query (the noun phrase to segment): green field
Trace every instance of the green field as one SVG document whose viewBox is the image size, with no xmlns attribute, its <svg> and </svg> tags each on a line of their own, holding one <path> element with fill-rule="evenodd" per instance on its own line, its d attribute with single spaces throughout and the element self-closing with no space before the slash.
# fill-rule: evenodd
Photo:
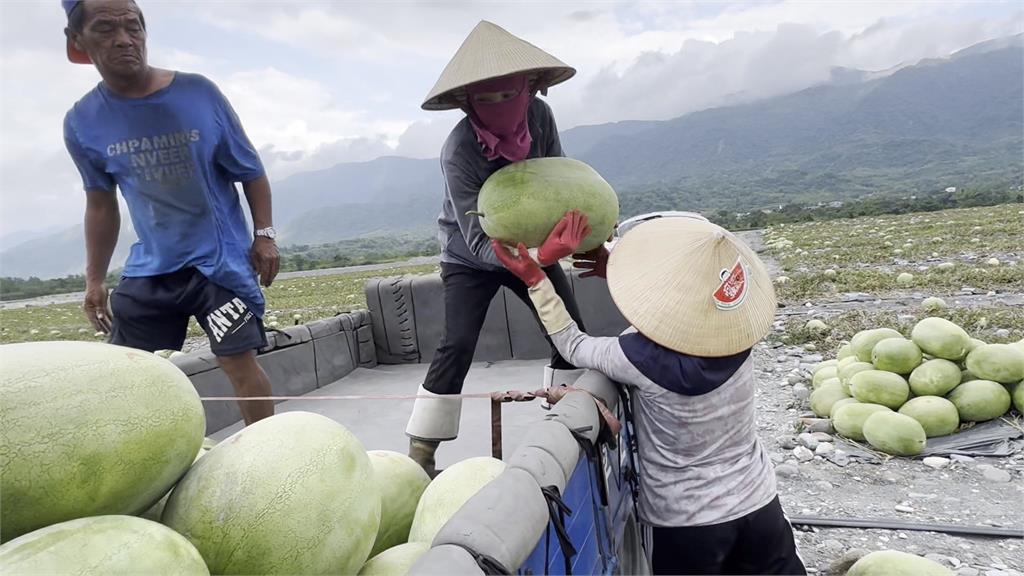
<svg viewBox="0 0 1024 576">
<path fill-rule="evenodd" d="M 779 225 L 766 229 L 764 238 L 767 254 L 777 260 L 789 281 L 778 285 L 779 297 L 785 301 L 833 295 L 845 292 L 867 292 L 880 295 L 899 291 L 920 291 L 948 294 L 967 286 L 981 290 L 1024 291 L 1024 269 L 1021 227 L 1024 220 L 1024 204 L 1007 204 L 998 206 L 949 210 L 937 212 Z M 913 281 L 899 286 L 895 279 L 903 272 L 913 274 Z"/>
<path fill-rule="evenodd" d="M 266 322 L 268 326 L 276 320 L 276 326 L 281 327 L 366 307 L 363 286 L 367 279 L 375 277 L 430 273 L 438 268 L 434 264 L 373 271 L 279 280 L 270 288 L 264 290 L 267 302 Z M 105 337 L 96 335 L 86 320 L 80 302 L 47 306 L 0 310 L 0 343 L 55 340 L 81 340 L 102 341 Z M 203 336 L 202 331 L 193 319 L 190 325 L 189 336 Z"/>
</svg>

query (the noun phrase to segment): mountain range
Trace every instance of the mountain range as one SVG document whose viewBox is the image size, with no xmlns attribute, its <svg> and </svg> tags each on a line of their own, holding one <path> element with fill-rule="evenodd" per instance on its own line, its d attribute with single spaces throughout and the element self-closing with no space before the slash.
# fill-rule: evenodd
<svg viewBox="0 0 1024 576">
<path fill-rule="evenodd" d="M 950 56 L 877 72 L 836 68 L 827 82 L 801 91 L 754 102 L 708 109 L 665 121 L 628 121 L 572 128 L 560 134 L 566 153 L 590 164 L 614 186 L 620 197 L 623 218 L 647 210 L 672 208 L 705 211 L 748 211 L 788 202 L 807 203 L 858 198 L 870 194 L 924 194 L 951 186 L 1018 186 L 1024 181 L 1024 34 L 974 45 Z M 437 161 L 384 156 L 368 162 L 339 164 L 327 169 L 296 174 L 273 183 L 275 217 L 282 245 L 315 244 L 430 227 L 439 210 L 442 195 L 441 176 Z M 50 277 L 82 272 L 85 262 L 80 226 L 28 241 L 0 253 L 0 275 Z M 114 262 L 122 262 L 132 233 L 124 230 Z"/>
</svg>

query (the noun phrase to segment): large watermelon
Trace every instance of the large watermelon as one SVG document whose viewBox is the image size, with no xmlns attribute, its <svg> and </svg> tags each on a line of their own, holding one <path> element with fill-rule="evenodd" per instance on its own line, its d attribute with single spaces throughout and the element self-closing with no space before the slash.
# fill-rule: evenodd
<svg viewBox="0 0 1024 576">
<path fill-rule="evenodd" d="M 852 337 L 850 344 L 860 362 L 872 362 L 872 355 L 873 349 L 877 343 L 885 339 L 892 338 L 903 338 L 903 335 L 897 331 L 889 328 L 879 328 L 860 331 Z"/>
<path fill-rule="evenodd" d="M 406 575 L 419 558 L 425 554 L 430 548 L 430 544 L 419 542 L 409 542 L 385 550 L 369 559 L 359 571 L 358 576 L 402 576 Z"/>
<path fill-rule="evenodd" d="M 370 557 L 372 558 L 385 550 L 404 543 L 408 540 L 409 531 L 421 496 L 430 482 L 430 478 L 420 465 L 407 456 L 396 452 L 380 450 L 367 452 L 374 469 L 376 481 L 381 493 L 381 522 Z"/>
<path fill-rule="evenodd" d="M 853 375 L 850 381 L 850 388 L 852 396 L 862 403 L 880 404 L 894 410 L 898 408 L 908 400 L 910 391 L 908 383 L 900 375 L 889 372 L 874 370 L 866 370 Z"/>
<path fill-rule="evenodd" d="M 924 449 L 927 437 L 924 429 L 918 421 L 907 415 L 889 411 L 877 411 L 865 419 L 862 427 L 863 435 L 871 446 L 887 454 L 909 456 L 920 454 Z"/>
<path fill-rule="evenodd" d="M 160 524 L 147 520 L 130 516 L 106 515 L 79 519 L 58 523 L 21 536 L 0 546 L 0 574 L 83 574 L 128 575 L 148 574 L 209 575 L 206 565 L 196 548 L 179 534 Z"/>
<path fill-rule="evenodd" d="M 618 220 L 619 206 L 617 197 L 611 186 L 591 167 L 575 159 L 560 157 L 531 159 L 511 164 L 493 173 L 481 187 L 475 212 L 487 236 L 511 244 L 522 242 L 529 247 L 540 246 L 560 219 L 570 210 L 576 209 L 587 215 L 591 233 L 580 246 L 580 251 L 588 251 L 599 246 L 611 235 Z"/>
<path fill-rule="evenodd" d="M 502 461 L 488 457 L 476 457 L 461 461 L 447 468 L 430 483 L 420 499 L 409 535 L 409 542 L 432 543 L 434 538 L 447 521 L 475 494 L 504 471 L 505 465 Z"/>
<path fill-rule="evenodd" d="M 161 521 L 162 514 L 170 495 L 170 490 L 158 502 L 140 515 L 143 518 L 158 522 Z M 199 459 L 217 443 L 207 437 L 204 441 L 200 451 L 197 455 L 193 463 Z"/>
<path fill-rule="evenodd" d="M 978 422 L 992 420 L 1000 417 L 1008 411 L 1011 405 L 1011 396 L 1005 387 L 993 381 L 981 380 L 972 380 L 961 384 L 946 396 L 956 407 L 962 422 L 974 421 Z"/>
<path fill-rule="evenodd" d="M 995 381 L 1005 384 L 1017 383 L 1024 378 L 1024 350 L 1020 350 L 1015 346 L 1007 344 L 987 344 L 978 347 L 970 352 L 966 359 L 966 368 L 980 379 Z"/>
<path fill-rule="evenodd" d="M 846 574 L 846 576 L 955 576 L 952 571 L 932 560 L 911 554 L 892 550 L 884 550 L 870 553 L 863 557 L 854 564 Z"/>
<path fill-rule="evenodd" d="M 833 424 L 836 431 L 844 437 L 859 441 L 864 441 L 863 426 L 868 417 L 879 411 L 892 411 L 888 408 L 879 404 L 851 403 L 839 407 L 832 416 Z"/>
<path fill-rule="evenodd" d="M 205 417 L 199 397 L 189 379 L 172 363 L 151 353 L 105 344 L 81 342 L 38 342 L 0 346 L 0 500 L 0 539 L 4 541 L 52 524 L 86 516 L 141 513 L 161 498 L 189 467 L 200 448 L 205 430 Z"/>
<path fill-rule="evenodd" d="M 925 362 L 913 370 L 909 378 L 909 385 L 913 393 L 919 396 L 931 395 L 943 396 L 960 384 L 962 374 L 960 368 L 953 362 L 943 359 L 934 359 Z"/>
<path fill-rule="evenodd" d="M 956 431 L 960 423 L 959 414 L 957 408 L 950 400 L 937 396 L 921 396 L 909 400 L 899 409 L 899 413 L 912 417 L 920 423 L 928 438 L 947 435 Z"/>
<path fill-rule="evenodd" d="M 918 322 L 914 327 L 911 334 L 911 338 L 919 347 L 921 351 L 935 357 L 955 361 L 960 361 L 965 357 L 971 345 L 971 338 L 961 327 L 950 321 L 939 317 L 928 317 Z"/>
<path fill-rule="evenodd" d="M 901 374 L 909 374 L 922 362 L 922 353 L 918 346 L 910 340 L 899 338 L 888 338 L 877 343 L 872 352 L 872 361 L 876 369 Z"/>
<path fill-rule="evenodd" d="M 164 511 L 163 522 L 189 539 L 197 548 L 214 574 L 274 574 L 355 573 L 363 565 L 372 547 L 379 526 L 381 502 L 373 467 L 359 440 L 341 425 L 326 417 L 306 412 L 285 412 L 257 422 L 218 444 L 194 465 L 174 489 Z"/>
</svg>

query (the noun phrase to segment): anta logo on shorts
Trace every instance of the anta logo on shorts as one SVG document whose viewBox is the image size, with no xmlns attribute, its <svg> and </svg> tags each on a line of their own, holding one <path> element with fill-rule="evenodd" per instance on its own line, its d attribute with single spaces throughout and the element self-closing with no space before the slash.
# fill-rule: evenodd
<svg viewBox="0 0 1024 576">
<path fill-rule="evenodd" d="M 236 298 L 226 303 L 207 316 L 206 323 L 212 335 L 218 343 L 222 341 L 225 336 L 235 333 L 251 319 L 253 314 L 239 298 Z"/>
</svg>

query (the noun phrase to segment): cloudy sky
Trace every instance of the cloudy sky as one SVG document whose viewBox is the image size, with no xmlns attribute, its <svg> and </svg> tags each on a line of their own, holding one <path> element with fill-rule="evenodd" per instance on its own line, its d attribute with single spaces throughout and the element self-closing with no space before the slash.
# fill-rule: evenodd
<svg viewBox="0 0 1024 576">
<path fill-rule="evenodd" d="M 573 80 L 551 90 L 549 98 L 561 128 L 628 119 L 665 119 L 728 102 L 788 93 L 824 81 L 835 65 L 877 71 L 931 57 L 941 57 L 975 43 L 1024 31 L 1024 12 L 1016 2 L 841 2 L 837 1 L 717 2 L 478 2 L 216 1 L 138 0 L 148 23 L 150 60 L 153 65 L 201 73 L 216 81 L 232 102 L 267 165 L 272 181 L 300 171 L 391 155 L 433 158 L 460 113 L 421 112 L 419 104 L 467 33 L 481 19 L 489 19 L 552 53 L 580 70 Z M 61 128 L 64 112 L 99 80 L 94 68 L 69 64 L 64 57 L 64 14 L 56 0 L 1 0 L 0 15 L 0 237 L 71 226 L 80 221 L 84 204 L 80 180 L 64 149 Z"/>
</svg>

